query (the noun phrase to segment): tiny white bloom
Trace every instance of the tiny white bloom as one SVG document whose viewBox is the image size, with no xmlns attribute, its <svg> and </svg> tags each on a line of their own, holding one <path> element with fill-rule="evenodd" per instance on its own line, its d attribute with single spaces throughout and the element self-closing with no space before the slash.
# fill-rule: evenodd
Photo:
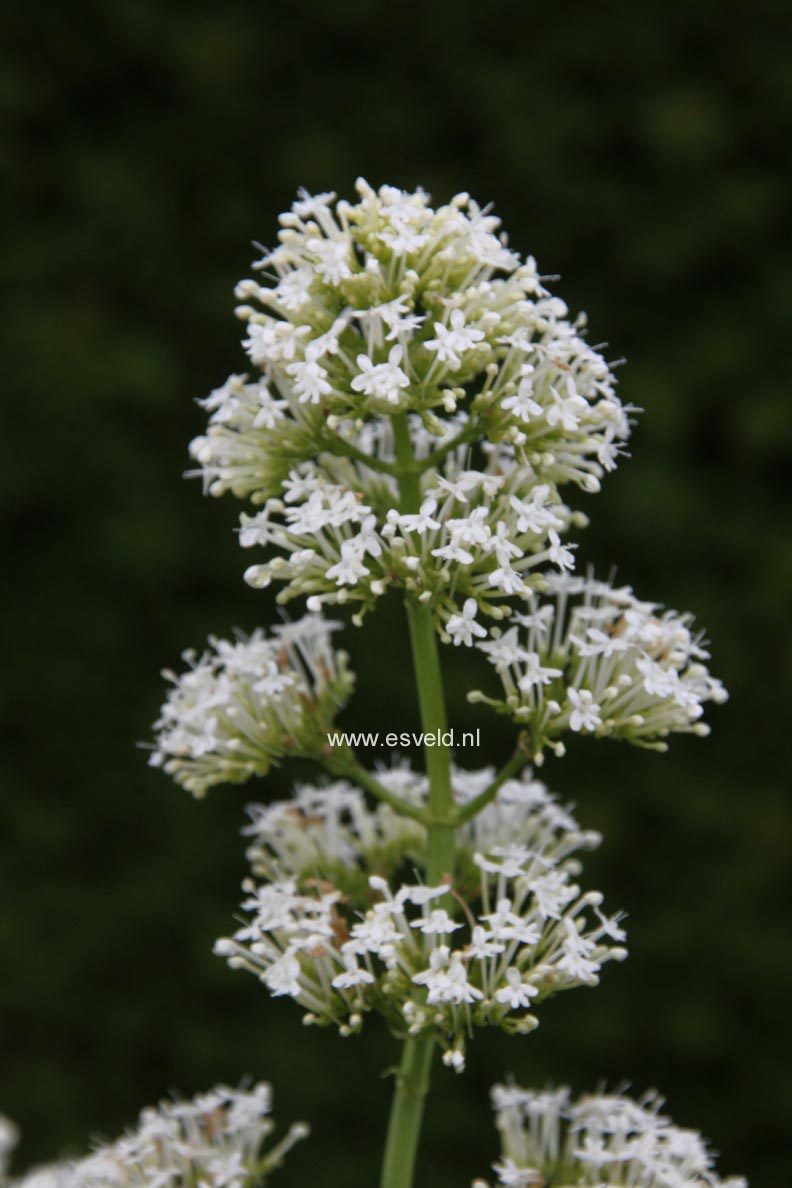
<svg viewBox="0 0 792 1188">
<path fill-rule="evenodd" d="M 576 732 L 584 731 L 592 732 L 602 723 L 601 714 L 601 707 L 594 701 L 593 694 L 588 690 L 584 689 L 580 690 L 570 687 L 567 691 L 567 697 L 572 709 L 570 713 L 570 729 Z"/>
<path fill-rule="evenodd" d="M 447 631 L 455 645 L 472 646 L 474 637 L 485 638 L 487 633 L 486 629 L 475 621 L 478 609 L 477 602 L 473 598 L 465 600 L 461 614 L 451 616 L 447 623 Z"/>
<path fill-rule="evenodd" d="M 387 362 L 376 364 L 365 354 L 359 354 L 356 361 L 360 373 L 352 379 L 351 386 L 353 390 L 384 401 L 392 406 L 398 406 L 401 399 L 401 391 L 409 386 L 409 378 L 399 365 L 403 356 L 403 348 L 398 344 L 390 349 Z"/>
</svg>

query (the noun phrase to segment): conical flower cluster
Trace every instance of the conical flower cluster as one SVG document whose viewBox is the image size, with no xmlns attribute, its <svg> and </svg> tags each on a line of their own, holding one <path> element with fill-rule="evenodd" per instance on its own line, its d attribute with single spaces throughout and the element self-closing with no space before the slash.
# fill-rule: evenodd
<svg viewBox="0 0 792 1188">
<path fill-rule="evenodd" d="M 507 1188 L 532 1188 L 551 1184 L 571 1188 L 748 1188 L 740 1176 L 723 1180 L 715 1173 L 713 1156 L 698 1132 L 679 1128 L 660 1112 L 664 1102 L 654 1091 L 635 1101 L 623 1093 L 586 1095 L 573 1102 L 568 1089 L 531 1091 L 512 1086 L 496 1086 L 491 1095 L 502 1143 L 502 1159 L 494 1166 L 499 1184 Z M 481 1180 L 473 1188 L 487 1188 Z"/>
<path fill-rule="evenodd" d="M 292 804 L 254 809 L 249 855 L 254 871 L 268 881 L 245 883 L 245 922 L 233 936 L 219 941 L 215 950 L 233 966 L 254 972 L 274 996 L 288 995 L 304 1006 L 307 1022 L 336 1023 L 345 1035 L 360 1028 L 366 1011 L 381 1012 L 397 1035 L 436 1032 L 451 1066 L 463 1068 L 465 1040 L 475 1027 L 490 1024 L 523 1034 L 538 1024 L 532 1009 L 557 991 L 580 985 L 597 985 L 602 963 L 626 956 L 619 919 L 602 914 L 600 893 L 582 892 L 575 880 L 581 869 L 575 854 L 598 844 L 598 835 L 581 831 L 573 817 L 540 784 L 527 775 L 504 783 L 498 798 L 459 833 L 456 878 L 427 887 L 415 873 L 425 860 L 426 839 L 421 827 L 383 806 L 368 810 L 359 791 L 341 782 L 322 788 L 301 788 Z M 425 796 L 424 781 L 401 769 L 379 777 L 420 804 Z M 493 772 L 453 773 L 454 784 L 463 802 L 485 787 Z"/>
<path fill-rule="evenodd" d="M 262 1082 L 249 1090 L 220 1086 L 189 1101 L 172 1100 L 142 1112 L 137 1126 L 112 1143 L 100 1145 L 85 1158 L 42 1167 L 9 1184 L 8 1188 L 177 1188 L 195 1185 L 204 1188 L 261 1188 L 270 1171 L 279 1166 L 289 1149 L 309 1132 L 305 1124 L 294 1124 L 281 1141 L 267 1150 L 267 1142 L 276 1128 L 271 1116 L 271 1087 Z"/>
<path fill-rule="evenodd" d="M 442 628 L 471 598 L 483 606 L 531 590 L 539 563 L 569 568 L 573 556 L 559 539 L 571 519 L 557 492 L 567 482 L 595 492 L 604 473 L 613 468 L 629 430 L 628 414 L 617 397 L 612 369 L 586 341 L 583 317 L 570 322 L 566 306 L 543 286 L 532 258 L 522 261 L 507 245 L 497 220 L 463 193 L 435 210 L 424 192 L 407 193 L 384 185 L 376 192 L 361 180 L 357 204 L 304 194 L 282 218 L 278 245 L 256 264 L 262 280 L 242 281 L 237 290 L 253 373 L 234 375 L 202 403 L 210 415 L 208 431 L 190 447 L 209 492 L 249 498 L 263 509 L 242 521 L 242 544 L 277 549 L 276 558 L 247 571 L 253 585 L 284 582 L 283 599 L 304 595 L 315 605 L 350 601 L 367 608 L 393 584 L 430 603 Z M 399 480 L 406 466 L 413 475 L 408 507 Z M 482 456 L 471 465 L 471 448 Z"/>
</svg>

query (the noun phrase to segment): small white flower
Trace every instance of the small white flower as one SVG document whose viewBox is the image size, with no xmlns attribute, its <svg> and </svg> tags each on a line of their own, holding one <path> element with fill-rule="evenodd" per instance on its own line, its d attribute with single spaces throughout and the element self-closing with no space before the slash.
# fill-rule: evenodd
<svg viewBox="0 0 792 1188">
<path fill-rule="evenodd" d="M 387 362 L 375 365 L 367 355 L 361 354 L 357 355 L 357 364 L 360 373 L 352 379 L 351 386 L 353 390 L 383 401 L 397 407 L 401 401 L 401 391 L 409 386 L 409 378 L 399 365 L 403 356 L 403 348 L 399 344 L 390 349 Z"/>
<path fill-rule="evenodd" d="M 507 631 L 496 635 L 493 630 L 493 638 L 484 643 L 477 644 L 478 649 L 486 654 L 497 671 L 505 670 L 521 661 L 525 660 L 528 654 L 523 647 L 519 644 L 517 627 L 511 627 Z"/>
<path fill-rule="evenodd" d="M 356 986 L 373 984 L 375 979 L 372 973 L 358 964 L 354 951 L 348 947 L 344 955 L 345 970 L 331 981 L 331 985 L 337 989 L 350 989 Z"/>
<path fill-rule="evenodd" d="M 574 553 L 573 550 L 577 548 L 577 544 L 563 545 L 557 532 L 554 528 L 550 528 L 548 535 L 549 541 L 548 556 L 550 560 L 562 570 L 569 570 L 574 569 L 575 565 Z"/>
<path fill-rule="evenodd" d="M 416 532 L 422 536 L 431 531 L 437 531 L 440 527 L 440 522 L 433 517 L 437 509 L 437 502 L 433 499 L 427 499 L 422 503 L 418 513 L 412 514 L 400 514 L 394 511 L 389 514 L 389 519 L 391 515 L 403 532 Z"/>
<path fill-rule="evenodd" d="M 563 674 L 561 669 L 546 666 L 542 666 L 539 654 L 532 652 L 523 652 L 521 658 L 525 666 L 524 671 L 518 682 L 518 688 L 524 693 L 537 686 L 546 686 L 553 680 Z"/>
<path fill-rule="evenodd" d="M 455 308 L 450 315 L 448 327 L 439 322 L 434 325 L 436 337 L 423 343 L 427 349 L 436 353 L 437 360 L 449 364 L 452 370 L 458 370 L 462 364 L 462 356 L 485 338 L 484 332 L 477 327 L 468 325 L 463 311 Z"/>
<path fill-rule="evenodd" d="M 411 927 L 420 931 L 426 935 L 439 935 L 448 934 L 462 927 L 461 923 L 455 922 L 445 909 L 434 909 L 427 915 L 411 922 Z"/>
<path fill-rule="evenodd" d="M 555 387 L 551 387 L 553 401 L 546 413 L 547 420 L 550 425 L 559 426 L 568 431 L 574 431 L 578 429 L 581 416 L 587 412 L 588 406 L 586 401 L 575 391 L 571 380 L 568 380 L 568 395 L 563 398 Z"/>
<path fill-rule="evenodd" d="M 303 309 L 310 301 L 310 289 L 314 279 L 314 272 L 309 268 L 304 266 L 289 271 L 279 282 L 273 291 L 273 297 L 288 313 L 296 313 Z"/>
<path fill-rule="evenodd" d="M 328 380 L 328 372 L 317 360 L 307 359 L 287 365 L 286 371 L 293 378 L 295 390 L 300 403 L 318 404 L 324 396 L 329 395 L 332 391 L 332 386 Z"/>
<path fill-rule="evenodd" d="M 306 245 L 307 251 L 312 255 L 316 262 L 316 271 L 324 282 L 334 285 L 352 276 L 352 271 L 350 265 L 350 244 L 346 238 L 326 239 L 315 237 L 308 239 Z"/>
<path fill-rule="evenodd" d="M 601 707 L 594 701 L 593 694 L 588 690 L 584 689 L 579 691 L 571 687 L 567 691 L 567 697 L 572 709 L 570 713 L 570 729 L 576 732 L 584 731 L 592 732 L 602 723 L 601 714 Z"/>
<path fill-rule="evenodd" d="M 355 586 L 361 578 L 366 577 L 370 572 L 360 558 L 360 552 L 352 541 L 345 541 L 341 547 L 341 558 L 337 563 L 327 569 L 327 579 L 334 580 L 338 586 Z"/>
<path fill-rule="evenodd" d="M 477 602 L 473 598 L 465 600 L 461 614 L 451 616 L 446 624 L 448 633 L 455 645 L 472 646 L 475 637 L 484 638 L 487 634 L 486 629 L 475 621 L 478 609 Z"/>
</svg>

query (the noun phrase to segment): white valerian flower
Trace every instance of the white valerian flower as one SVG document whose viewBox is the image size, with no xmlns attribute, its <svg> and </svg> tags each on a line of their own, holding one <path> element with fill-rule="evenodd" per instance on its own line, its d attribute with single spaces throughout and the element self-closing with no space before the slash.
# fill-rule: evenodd
<svg viewBox="0 0 792 1188">
<path fill-rule="evenodd" d="M 691 631 L 691 616 L 660 610 L 656 604 L 639 601 L 628 587 L 615 588 L 598 580 L 556 575 L 546 580 L 551 597 L 544 599 L 529 595 L 529 614 L 516 613 L 513 617 L 524 630 L 522 636 L 514 626 L 479 646 L 498 673 L 504 688 L 503 699 L 492 698 L 478 691 L 469 695 L 471 700 L 487 702 L 525 726 L 537 760 L 546 745 L 563 754 L 559 736 L 567 731 L 617 738 L 664 751 L 670 733 L 689 732 L 702 736 L 710 731 L 700 720 L 705 702 L 721 703 L 728 697 L 721 683 L 709 674 L 702 638 Z"/>
<path fill-rule="evenodd" d="M 268 1148 L 267 1142 L 276 1127 L 270 1115 L 272 1096 L 270 1085 L 261 1082 L 249 1089 L 219 1086 L 190 1100 L 171 1099 L 141 1113 L 138 1124 L 115 1142 L 98 1146 L 88 1156 L 36 1169 L 10 1184 L 8 1188 L 172 1188 L 194 1184 L 214 1188 L 260 1188 L 271 1171 L 279 1166 L 293 1145 L 307 1136 L 309 1129 L 304 1123 L 294 1124 L 280 1141 Z"/>
<path fill-rule="evenodd" d="M 424 191 L 409 193 L 384 185 L 377 192 L 361 179 L 356 204 L 302 195 L 282 218 L 278 246 L 255 265 L 264 276 L 237 286 L 238 313 L 246 326 L 245 347 L 257 374 L 235 374 L 203 402 L 210 425 L 190 446 L 208 493 L 229 492 L 263 506 L 264 533 L 243 520 L 241 543 L 273 549 L 277 557 L 249 570 L 251 584 L 283 583 L 283 597 L 370 605 L 394 584 L 433 607 L 442 630 L 470 598 L 477 599 L 485 616 L 499 613 L 493 601 L 524 596 L 542 579 L 538 566 L 572 567 L 572 552 L 557 534 L 569 526 L 570 516 L 557 491 L 568 482 L 593 492 L 629 437 L 629 413 L 616 396 L 614 375 L 603 357 L 586 342 L 582 319 L 570 321 L 566 307 L 541 284 L 533 259 L 521 262 L 499 231 L 499 222 L 464 193 L 434 209 Z M 336 513 L 351 500 L 357 501 L 383 546 L 378 564 L 371 564 L 347 544 L 355 520 Z M 474 443 L 482 445 L 487 464 L 472 484 L 458 483 Z M 406 465 L 413 469 L 418 506 L 404 508 L 397 478 Z M 309 514 L 290 519 L 283 512 L 297 480 Z M 433 526 L 420 534 L 408 524 L 434 501 Z M 479 533 L 470 538 L 470 517 L 483 510 Z M 398 458 L 392 428 L 394 415 L 402 426 Z"/>
<path fill-rule="evenodd" d="M 529 773 L 502 784 L 497 799 L 458 831 L 457 878 L 432 886 L 403 880 L 403 871 L 426 862 L 426 838 L 423 826 L 382 804 L 369 810 L 361 793 L 342 780 L 323 787 L 299 787 L 293 803 L 253 807 L 248 855 L 255 877 L 245 882 L 244 922 L 232 937 L 217 941 L 216 950 L 232 967 L 252 971 L 275 996 L 288 995 L 304 1006 L 307 1022 L 336 1023 L 345 1035 L 360 1028 L 366 1011 L 379 1011 L 398 1035 L 435 1031 L 453 1068 L 463 1068 L 465 1040 L 472 1027 L 489 1024 L 522 1034 L 538 1024 L 532 1008 L 551 994 L 572 986 L 597 984 L 602 963 L 626 956 L 619 919 L 602 914 L 600 893 L 582 891 L 575 881 L 580 869 L 575 853 L 598 845 L 598 834 L 585 832 Z M 378 772 L 378 779 L 392 792 L 417 806 L 427 802 L 427 781 L 403 766 Z M 454 768 L 451 781 L 459 804 L 479 795 L 494 777 L 494 771 L 466 772 Z"/>
<path fill-rule="evenodd" d="M 698 1131 L 679 1128 L 660 1112 L 664 1101 L 652 1090 L 636 1101 L 623 1093 L 586 1095 L 573 1102 L 568 1088 L 531 1091 L 511 1085 L 494 1086 L 492 1100 L 502 1144 L 502 1157 L 494 1166 L 498 1183 L 505 1187 L 562 1183 L 567 1188 L 587 1188 L 623 1185 L 632 1188 L 748 1188 L 743 1177 L 720 1178 L 714 1169 L 714 1158 Z M 477 1188 L 487 1188 L 483 1181 L 476 1181 Z"/>
<path fill-rule="evenodd" d="M 425 349 L 435 352 L 438 361 L 448 364 L 449 370 L 456 371 L 462 367 L 462 356 L 475 348 L 485 337 L 484 331 L 478 327 L 467 325 L 464 312 L 457 307 L 451 312 L 448 325 L 438 322 L 434 327 L 436 338 L 424 341 Z"/>
<path fill-rule="evenodd" d="M 470 598 L 465 601 L 460 614 L 453 615 L 447 620 L 446 629 L 448 634 L 456 645 L 462 644 L 471 645 L 475 637 L 486 637 L 486 630 L 479 624 L 475 622 L 478 606 L 475 599 Z"/>
<path fill-rule="evenodd" d="M 210 638 L 210 649 L 198 657 L 193 651 L 183 654 L 190 667 L 179 676 L 166 670 L 165 675 L 172 685 L 155 726 L 158 736 L 149 763 L 159 766 L 197 797 L 216 784 L 242 782 L 253 775 L 265 775 L 271 764 L 286 755 L 315 755 L 324 751 L 328 727 L 353 690 L 354 678 L 348 669 L 346 653 L 332 649 L 330 639 L 338 625 L 309 614 L 303 619 L 274 628 L 271 637 L 259 630 L 231 641 Z"/>
<path fill-rule="evenodd" d="M 409 387 L 409 378 L 399 365 L 403 355 L 402 345 L 396 345 L 391 348 L 386 362 L 376 364 L 365 354 L 358 354 L 356 361 L 361 372 L 350 381 L 353 390 L 378 399 L 395 408 L 402 406 L 404 402 L 401 394 L 402 390 Z"/>
<path fill-rule="evenodd" d="M 240 537 L 243 547 L 261 546 L 281 550 L 271 562 L 251 566 L 244 575 L 254 587 L 283 582 L 282 601 L 302 594 L 312 607 L 355 600 L 367 609 L 395 583 L 432 607 L 444 638 L 467 646 L 488 632 L 478 615 L 500 618 L 505 612 L 499 604 L 516 595 L 524 604 L 531 590 L 545 582 L 545 566 L 570 567 L 573 553 L 561 543 L 559 532 L 580 521 L 561 503 L 550 484 L 533 485 L 526 472 L 501 467 L 501 454 L 492 451 L 485 470 L 463 468 L 463 451 L 449 453 L 434 485 L 426 488 L 415 512 L 401 512 L 394 478 L 383 474 L 366 491 L 357 477 L 364 468 L 351 458 L 325 460 L 321 467 L 307 462 L 288 471 L 282 482 L 282 497 L 268 499 L 255 516 L 243 516 Z M 391 434 L 379 439 L 381 459 L 392 458 Z M 360 436 L 343 439 L 356 451 L 362 448 Z"/>
</svg>

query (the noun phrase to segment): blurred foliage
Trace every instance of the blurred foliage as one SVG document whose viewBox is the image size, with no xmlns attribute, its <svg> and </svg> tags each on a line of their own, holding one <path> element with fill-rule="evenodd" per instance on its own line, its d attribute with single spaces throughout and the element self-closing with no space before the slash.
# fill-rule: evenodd
<svg viewBox="0 0 792 1188">
<path fill-rule="evenodd" d="M 9 727 L 0 812 L 0 1106 L 25 1128 L 24 1159 L 44 1159 L 116 1129 L 173 1086 L 188 1092 L 249 1072 L 274 1079 L 280 1118 L 309 1117 L 315 1137 L 295 1154 L 282 1180 L 365 1188 L 375 1180 L 395 1048 L 372 1024 L 358 1040 L 303 1029 L 293 1004 L 269 1001 L 252 979 L 231 974 L 209 952 L 234 912 L 243 865 L 237 831 L 249 791 L 218 792 L 199 806 L 146 766 L 133 741 L 145 738 L 161 697 L 158 669 L 210 633 L 270 620 L 272 603 L 242 585 L 233 502 L 202 502 L 198 485 L 182 481 L 187 442 L 203 424 L 193 400 L 242 365 L 230 290 L 298 185 L 350 194 L 355 176 L 495 201 L 516 246 L 563 276 L 562 296 L 589 311 L 593 338 L 627 359 L 622 395 L 644 409 L 629 460 L 585 506 L 594 519 L 579 552 L 604 572 L 614 560 L 638 593 L 697 610 L 733 698 L 713 715 L 710 741 L 679 740 L 666 758 L 581 742 L 545 776 L 607 840 L 586 877 L 630 913 L 631 958 L 594 993 L 580 991 L 549 1005 L 533 1038 L 477 1037 L 465 1078 L 438 1071 L 423 1144 L 420 1184 L 467 1184 L 496 1151 L 485 1090 L 510 1069 L 524 1082 L 658 1084 L 679 1123 L 700 1127 L 723 1152 L 723 1166 L 766 1188 L 788 1179 L 790 946 L 788 749 L 790 501 L 785 478 L 792 428 L 784 365 L 789 336 L 790 5 L 784 2 L 537 5 L 431 0 L 417 7 L 334 0 L 312 3 L 9 3 L 5 9 L 0 98 L 5 117 L 0 162 L 6 199 L 2 339 L 6 401 L 0 484 L 9 525 L 2 704 Z M 346 719 L 364 728 L 407 726 L 413 714 L 398 605 L 348 637 L 360 674 L 360 697 Z M 465 706 L 466 659 L 448 655 L 452 722 L 481 725 L 486 761 L 504 755 L 509 727 Z M 284 793 L 291 770 L 255 795 Z"/>
</svg>

